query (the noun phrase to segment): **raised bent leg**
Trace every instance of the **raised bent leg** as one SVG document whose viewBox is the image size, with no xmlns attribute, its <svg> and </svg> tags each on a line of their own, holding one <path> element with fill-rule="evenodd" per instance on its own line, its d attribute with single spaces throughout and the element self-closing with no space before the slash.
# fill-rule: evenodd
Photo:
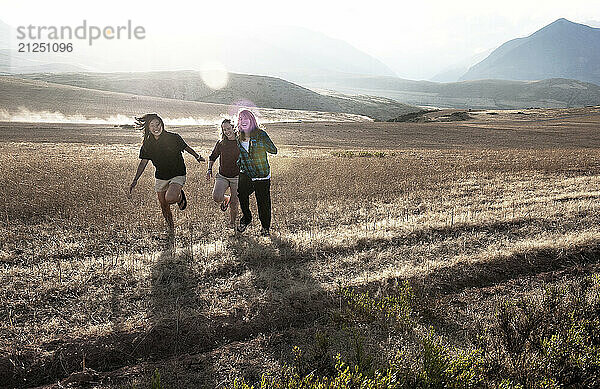
<svg viewBox="0 0 600 389">
<path fill-rule="evenodd" d="M 181 198 L 181 195 L 182 185 L 175 183 L 170 183 L 168 188 L 164 195 L 165 199 L 165 201 L 169 204 L 173 204 L 179 202 Z"/>
<path fill-rule="evenodd" d="M 215 179 L 215 184 L 213 190 L 213 200 L 218 203 L 220 203 L 224 201 L 225 195 L 226 190 L 229 184 L 227 180 L 217 176 Z"/>
</svg>

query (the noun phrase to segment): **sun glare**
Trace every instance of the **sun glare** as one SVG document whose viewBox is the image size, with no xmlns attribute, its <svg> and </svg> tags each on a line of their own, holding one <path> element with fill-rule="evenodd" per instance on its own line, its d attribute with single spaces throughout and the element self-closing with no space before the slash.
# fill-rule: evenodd
<svg viewBox="0 0 600 389">
<path fill-rule="evenodd" d="M 229 78 L 228 72 L 224 65 L 217 61 L 211 61 L 204 64 L 201 71 L 201 76 L 204 83 L 210 88 L 214 90 L 218 90 L 223 88 L 227 85 Z"/>
</svg>

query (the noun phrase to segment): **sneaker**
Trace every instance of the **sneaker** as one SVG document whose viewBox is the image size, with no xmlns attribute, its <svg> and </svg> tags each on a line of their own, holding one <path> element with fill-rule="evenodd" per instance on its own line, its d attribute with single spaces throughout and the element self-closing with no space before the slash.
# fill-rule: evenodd
<svg viewBox="0 0 600 389">
<path fill-rule="evenodd" d="M 187 206 L 187 202 L 185 194 L 182 188 L 181 193 L 181 198 L 179 202 L 177 203 L 180 210 L 185 210 Z"/>
<path fill-rule="evenodd" d="M 270 236 L 270 234 L 269 229 L 262 228 L 260 234 L 260 236 L 266 237 Z"/>
<path fill-rule="evenodd" d="M 241 233 L 243 233 L 247 228 L 250 223 L 247 223 L 247 224 L 243 222 L 243 219 L 241 219 L 239 224 L 237 228 L 237 231 Z"/>
<path fill-rule="evenodd" d="M 228 208 L 229 202 L 230 202 L 230 198 L 229 196 L 225 196 L 223 201 L 220 206 L 221 211 L 225 212 Z"/>
</svg>

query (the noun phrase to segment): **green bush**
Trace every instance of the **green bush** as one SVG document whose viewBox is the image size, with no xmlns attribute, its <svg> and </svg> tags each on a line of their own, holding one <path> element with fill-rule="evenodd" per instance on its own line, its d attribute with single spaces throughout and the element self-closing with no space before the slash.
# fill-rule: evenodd
<svg viewBox="0 0 600 389">
<path fill-rule="evenodd" d="M 359 292 L 350 288 L 340 289 L 340 296 L 346 304 L 341 306 L 343 312 L 338 316 L 350 328 L 346 346 L 355 348 L 346 362 L 339 355 L 329 357 L 329 338 L 323 333 L 317 333 L 311 359 L 307 358 L 297 346 L 294 350 L 296 364 L 286 368 L 277 377 L 263 376 L 257 387 L 265 388 L 451 388 L 460 389 L 484 387 L 507 389 L 579 387 L 600 387 L 600 277 L 594 276 L 548 288 L 542 293 L 500 303 L 497 308 L 496 318 L 472 340 L 473 347 L 459 348 L 445 345 L 441 337 L 431 329 L 421 336 L 415 328 L 421 325 L 413 313 L 414 296 L 410 285 L 405 282 L 389 296 L 373 297 L 367 292 Z M 398 352 L 393 360 L 377 362 L 373 355 L 381 350 L 369 349 L 367 340 L 355 328 L 363 332 L 370 327 L 377 326 L 386 333 L 394 333 L 412 343 L 407 352 Z M 241 380 L 235 380 L 231 388 L 255 388 Z M 328 368 L 317 367 L 325 362 Z"/>
<path fill-rule="evenodd" d="M 161 383 L 159 370 L 157 369 L 155 369 L 153 377 L 151 383 L 151 389 L 163 389 L 163 387 Z"/>
<path fill-rule="evenodd" d="M 371 322 L 377 321 L 387 326 L 392 326 L 404 328 L 411 324 L 412 320 L 412 307 L 414 296 L 409 283 L 406 280 L 397 290 L 394 295 L 378 298 L 374 298 L 370 296 L 369 292 L 357 292 L 349 287 L 342 290 L 342 295 L 345 299 L 351 315 L 355 320 Z"/>
<path fill-rule="evenodd" d="M 549 288 L 540 296 L 532 296 L 502 303 L 498 307 L 496 324 L 491 330 L 491 348 L 489 352 L 495 355 L 498 363 L 502 368 L 499 374 L 510 377 L 526 387 L 551 387 L 574 386 L 593 387 L 600 386 L 600 283 L 597 276 Z"/>
<path fill-rule="evenodd" d="M 342 361 L 340 356 L 336 355 L 335 373 L 330 376 L 319 376 L 312 373 L 301 376 L 295 368 L 286 368 L 279 378 L 269 377 L 264 374 L 257 386 L 248 384 L 242 379 L 236 379 L 230 389 L 266 389 L 277 388 L 312 389 L 374 388 L 450 388 L 463 389 L 480 387 L 483 380 L 480 351 L 461 352 L 453 356 L 444 348 L 430 338 L 424 341 L 423 370 L 413 371 L 400 364 L 391 364 L 386 368 L 366 373 L 357 365 L 352 366 Z"/>
</svg>

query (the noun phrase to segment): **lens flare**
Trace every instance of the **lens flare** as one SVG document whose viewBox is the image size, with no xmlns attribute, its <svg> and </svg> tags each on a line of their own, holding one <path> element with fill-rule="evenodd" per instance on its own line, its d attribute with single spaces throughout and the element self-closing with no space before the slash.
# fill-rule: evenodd
<svg viewBox="0 0 600 389">
<path fill-rule="evenodd" d="M 227 71 L 224 65 L 217 61 L 210 61 L 205 63 L 202 67 L 201 73 L 201 77 L 204 83 L 210 88 L 214 90 L 218 90 L 223 88 L 228 85 L 229 76 Z"/>
</svg>

